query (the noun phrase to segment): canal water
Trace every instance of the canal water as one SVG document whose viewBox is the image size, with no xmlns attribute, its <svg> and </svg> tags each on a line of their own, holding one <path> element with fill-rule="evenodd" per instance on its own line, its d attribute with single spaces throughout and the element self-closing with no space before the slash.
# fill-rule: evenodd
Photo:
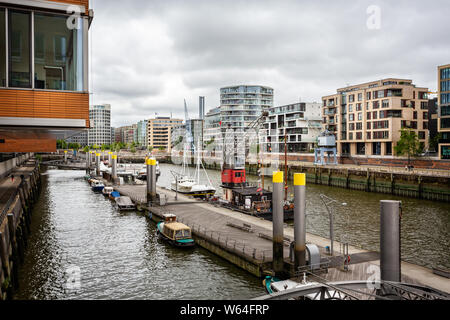
<svg viewBox="0 0 450 320">
<path fill-rule="evenodd" d="M 158 239 L 154 223 L 138 212 L 120 213 L 113 207 L 112 202 L 102 195 L 92 192 L 85 180 L 83 171 L 46 170 L 43 174 L 42 193 L 33 210 L 32 232 L 28 242 L 24 263 L 19 270 L 20 286 L 14 297 L 16 299 L 190 299 L 198 300 L 207 299 L 247 299 L 265 294 L 261 280 L 201 248 L 185 251 L 172 247 Z"/>
<path fill-rule="evenodd" d="M 336 204 L 329 210 L 334 210 L 334 240 L 343 240 L 353 246 L 368 250 L 379 251 L 380 205 L 380 200 L 402 200 L 401 241 L 401 248 L 402 260 L 428 267 L 434 267 L 450 269 L 450 204 L 446 203 L 415 199 L 375 193 L 370 193 L 320 185 L 308 184 L 306 190 L 307 232 L 328 238 L 330 234 L 328 211 L 321 199 L 320 195 L 323 194 L 335 200 Z M 159 185 L 169 187 L 172 179 L 171 171 L 180 171 L 180 167 L 170 164 L 160 164 L 161 175 L 158 181 Z M 220 171 L 212 170 L 206 170 L 208 176 L 220 195 L 221 193 L 220 182 L 221 178 Z M 266 177 L 264 188 L 272 188 L 271 177 Z M 289 200 L 293 197 L 292 181 L 287 192 Z M 258 176 L 248 176 L 247 181 L 256 183 Z M 335 245 L 334 250 L 340 250 Z M 203 180 L 206 181 L 204 173 Z"/>
</svg>

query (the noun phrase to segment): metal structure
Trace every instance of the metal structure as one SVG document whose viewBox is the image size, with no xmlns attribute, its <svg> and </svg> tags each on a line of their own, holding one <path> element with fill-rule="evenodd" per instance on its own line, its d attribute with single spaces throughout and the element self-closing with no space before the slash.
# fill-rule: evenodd
<svg viewBox="0 0 450 320">
<path fill-rule="evenodd" d="M 450 300 L 450 295 L 441 291 L 427 287 L 413 284 L 384 281 L 377 282 L 363 281 L 345 281 L 347 282 L 315 283 L 259 297 L 252 300 L 285 300 L 289 299 L 300 300 L 306 299 L 315 300 Z"/>
<path fill-rule="evenodd" d="M 323 194 L 320 194 L 320 198 L 321 198 L 326 208 L 329 215 L 330 227 L 330 254 L 333 255 L 334 251 L 334 245 L 333 247 L 334 241 L 334 224 L 335 204 L 338 204 L 338 201 L 327 196 Z M 345 203 L 340 204 L 344 206 L 347 204 Z"/>
<path fill-rule="evenodd" d="M 321 165 L 329 165 L 327 164 L 337 165 L 337 158 L 336 139 L 334 135 L 327 130 L 323 131 L 318 138 L 318 146 L 315 150 L 315 159 L 314 164 Z M 333 157 L 333 162 L 330 161 L 330 153 Z M 325 161 L 325 154 L 327 157 L 327 161 Z"/>
</svg>

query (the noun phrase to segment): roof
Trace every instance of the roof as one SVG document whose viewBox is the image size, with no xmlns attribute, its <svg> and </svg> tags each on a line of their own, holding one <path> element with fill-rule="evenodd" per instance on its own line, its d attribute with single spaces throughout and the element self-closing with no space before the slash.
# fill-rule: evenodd
<svg viewBox="0 0 450 320">
<path fill-rule="evenodd" d="M 163 225 L 169 229 L 177 231 L 178 230 L 190 230 L 190 227 L 187 226 L 182 223 L 177 222 L 174 222 L 170 223 L 166 223 Z"/>
<path fill-rule="evenodd" d="M 233 192 L 244 196 L 249 195 L 254 195 L 258 194 L 258 196 L 261 192 L 264 194 L 271 194 L 271 192 L 267 190 L 264 189 L 258 192 L 256 191 L 260 188 L 256 187 L 247 187 L 245 188 L 241 188 L 233 189 Z"/>
</svg>

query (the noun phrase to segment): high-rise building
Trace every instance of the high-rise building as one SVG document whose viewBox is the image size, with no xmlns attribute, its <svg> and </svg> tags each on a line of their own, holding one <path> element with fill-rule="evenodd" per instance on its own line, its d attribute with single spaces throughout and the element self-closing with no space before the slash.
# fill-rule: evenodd
<svg viewBox="0 0 450 320">
<path fill-rule="evenodd" d="M 47 1 L 28 0 L 24 1 L 1 1 L 0 6 L 0 141 L 0 152 L 56 152 L 56 139 L 65 139 L 89 128 L 88 51 L 88 31 L 93 16 L 88 0 Z M 80 15 L 69 18 L 68 12 L 74 12 L 74 6 L 78 7 Z"/>
<path fill-rule="evenodd" d="M 265 134 L 262 138 L 267 140 L 262 142 L 267 144 L 266 150 L 274 152 L 284 152 L 285 140 L 286 139 L 287 152 L 292 153 L 309 152 L 313 149 L 319 135 L 322 130 L 321 103 L 297 103 L 288 105 L 269 108 L 269 116 L 264 124 Z"/>
<path fill-rule="evenodd" d="M 181 119 L 174 119 L 170 117 L 157 117 L 154 119 L 148 119 L 148 146 L 151 146 L 156 149 L 163 149 L 169 152 L 171 151 L 172 143 L 171 135 L 172 127 L 182 124 L 183 120 Z"/>
<path fill-rule="evenodd" d="M 137 137 L 137 142 L 140 146 L 147 147 L 148 143 L 148 121 L 146 120 L 142 120 L 137 123 L 137 129 L 136 133 Z"/>
<path fill-rule="evenodd" d="M 335 134 L 338 154 L 342 156 L 348 155 L 353 156 L 363 155 L 368 156 L 389 156 L 394 155 L 394 148 L 401 135 L 401 129 L 407 128 L 415 131 L 421 143 L 426 149 L 428 141 L 428 88 L 416 87 L 411 80 L 390 78 L 338 89 L 336 94 L 323 97 L 322 115 L 323 119 L 323 128 Z"/>
<path fill-rule="evenodd" d="M 221 125 L 225 128 L 240 129 L 244 130 L 251 122 L 255 120 L 261 115 L 262 111 L 266 111 L 273 106 L 273 99 L 274 91 L 271 87 L 248 85 L 241 85 L 239 86 L 235 86 L 225 87 L 220 89 L 220 117 Z"/>
<path fill-rule="evenodd" d="M 446 65 L 440 66 L 438 68 L 438 104 L 439 108 L 438 119 L 438 131 L 442 136 L 439 142 L 439 155 L 440 159 L 450 159 L 450 64 Z"/>
<path fill-rule="evenodd" d="M 112 140 L 111 133 L 111 107 L 108 103 L 103 105 L 95 105 L 91 106 L 89 110 L 91 123 L 91 127 L 88 133 L 88 145 L 96 145 L 100 146 L 104 144 L 107 145 L 111 144 Z"/>
</svg>

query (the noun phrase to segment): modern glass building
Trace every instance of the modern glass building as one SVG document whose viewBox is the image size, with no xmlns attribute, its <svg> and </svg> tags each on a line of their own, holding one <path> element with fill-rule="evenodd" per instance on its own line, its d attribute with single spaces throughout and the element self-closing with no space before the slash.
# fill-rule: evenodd
<svg viewBox="0 0 450 320">
<path fill-rule="evenodd" d="M 148 144 L 148 135 L 147 137 L 148 131 L 147 133 L 148 121 L 146 120 L 142 120 L 137 123 L 137 128 L 136 132 L 137 138 L 137 143 L 141 146 L 145 146 L 145 148 Z"/>
<path fill-rule="evenodd" d="M 93 145 L 95 144 L 100 146 L 104 144 L 108 145 L 112 143 L 111 130 L 111 105 L 107 104 L 103 105 L 95 105 L 90 107 L 89 111 L 90 115 L 91 127 L 88 133 L 88 144 Z"/>
<path fill-rule="evenodd" d="M 226 87 L 220 89 L 220 120 L 222 128 L 245 129 L 249 124 L 260 116 L 262 112 L 267 110 L 273 106 L 273 100 L 274 90 L 269 87 L 254 85 L 241 85 Z"/>
<path fill-rule="evenodd" d="M 450 159 L 450 64 L 446 65 L 440 66 L 438 68 L 438 101 L 439 111 L 438 126 L 438 130 L 442 137 L 439 143 L 439 155 L 440 159 Z"/>
</svg>

